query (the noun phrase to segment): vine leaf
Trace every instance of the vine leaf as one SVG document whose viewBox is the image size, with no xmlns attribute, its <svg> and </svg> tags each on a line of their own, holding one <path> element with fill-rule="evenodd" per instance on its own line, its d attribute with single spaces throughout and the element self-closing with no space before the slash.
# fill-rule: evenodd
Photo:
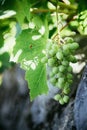
<svg viewBox="0 0 87 130">
<path fill-rule="evenodd" d="M 48 90 L 46 82 L 46 71 L 45 66 L 40 63 L 39 63 L 36 69 L 34 70 L 30 69 L 30 70 L 26 72 L 26 80 L 27 80 L 30 87 L 30 93 L 31 101 L 33 99 L 40 94 L 46 93 Z"/>
<path fill-rule="evenodd" d="M 19 63 L 21 63 L 21 67 L 26 70 L 26 77 L 25 75 L 27 82 L 28 80 L 28 84 L 30 91 L 30 95 L 32 101 L 36 96 L 37 96 L 44 93 L 47 93 L 48 89 L 47 85 L 46 72 L 46 66 L 40 62 L 43 55 L 42 50 L 43 52 L 43 48 L 45 48 L 46 39 L 45 37 L 40 35 L 41 34 L 37 32 L 37 31 L 29 29 L 25 30 L 23 30 L 19 36 L 18 36 L 15 47 L 14 48 L 14 54 L 19 55 L 18 60 Z"/>
<path fill-rule="evenodd" d="M 5 52 L 2 54 L 0 54 L 0 73 L 1 73 L 7 68 L 10 66 L 9 59 L 10 61 L 10 57 L 8 53 L 9 52 Z"/>
<path fill-rule="evenodd" d="M 30 16 L 29 11 L 30 7 L 30 3 L 28 2 L 31 0 L 27 1 L 29 0 L 23 0 L 19 1 L 21 0 L 16 0 L 15 5 L 14 3 L 14 7 L 13 7 L 17 14 L 16 13 L 16 17 L 19 23 L 22 24 L 24 22 L 25 16 L 29 22 Z"/>
<path fill-rule="evenodd" d="M 2 10 L 7 10 L 8 12 L 11 11 L 9 14 L 11 14 L 13 10 L 17 13 L 16 14 L 15 16 L 17 20 L 20 24 L 20 26 L 23 22 L 24 24 L 24 20 L 29 21 L 30 19 L 30 9 L 31 3 L 30 5 L 30 0 L 11 0 L 13 1 L 9 0 L 2 0 L 4 1 L 3 4 L 4 5 L 0 5 L 0 9 L 2 9 L 1 12 L 0 12 L 1 14 Z"/>
</svg>

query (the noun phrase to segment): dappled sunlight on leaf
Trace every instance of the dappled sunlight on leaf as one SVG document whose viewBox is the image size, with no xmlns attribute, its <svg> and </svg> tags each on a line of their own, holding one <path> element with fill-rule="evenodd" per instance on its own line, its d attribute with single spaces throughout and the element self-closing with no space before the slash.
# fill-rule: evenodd
<svg viewBox="0 0 87 130">
<path fill-rule="evenodd" d="M 39 61 L 38 62 L 38 57 L 36 57 L 32 60 L 29 60 L 29 61 L 25 59 L 24 58 L 21 64 L 22 68 L 25 68 L 25 70 L 29 70 L 30 69 L 35 70 L 38 65 Z"/>
<path fill-rule="evenodd" d="M 2 14 L 1 16 L 0 14 L 0 20 L 2 20 L 10 17 L 17 14 L 16 13 L 16 12 L 12 10 L 6 10 L 8 11 L 4 11 Z"/>
<path fill-rule="evenodd" d="M 39 31 L 40 34 L 41 32 L 42 36 L 45 32 L 45 27 L 43 26 L 42 25 Z"/>
<path fill-rule="evenodd" d="M 15 56 L 14 55 L 11 59 L 11 61 L 17 62 L 19 58 L 20 54 L 21 56 L 22 50 L 23 49 L 19 49 Z"/>
<path fill-rule="evenodd" d="M 29 22 L 29 28 L 34 29 L 35 28 L 35 24 L 33 22 Z"/>
<path fill-rule="evenodd" d="M 16 44 L 14 48 L 14 55 L 17 55 L 18 52 L 20 52 L 20 54 L 18 58 L 18 62 L 20 63 L 22 68 L 26 70 L 26 79 L 28 82 L 29 88 L 31 91 L 30 90 L 31 99 L 33 99 L 40 94 L 47 93 L 48 87 L 47 88 L 46 70 L 46 66 L 40 62 L 42 57 L 43 57 L 44 54 L 42 53 L 45 47 L 45 44 L 47 39 L 43 39 L 45 38 L 39 34 L 41 33 L 38 33 L 38 31 L 30 29 L 26 29 L 28 30 L 23 30 L 22 32 L 17 39 Z"/>
<path fill-rule="evenodd" d="M 44 93 L 46 94 L 48 91 L 47 83 L 46 80 L 47 82 L 46 70 L 45 66 L 41 63 L 39 61 L 39 63 L 35 70 L 31 71 L 33 70 L 31 68 L 30 70 L 26 72 L 26 80 L 28 81 L 29 87 L 31 91 L 30 92 L 31 99 L 32 101 L 35 97 Z"/>
<path fill-rule="evenodd" d="M 32 35 L 32 40 L 34 40 L 34 41 L 41 38 L 41 35 L 34 35 L 33 37 Z"/>
</svg>

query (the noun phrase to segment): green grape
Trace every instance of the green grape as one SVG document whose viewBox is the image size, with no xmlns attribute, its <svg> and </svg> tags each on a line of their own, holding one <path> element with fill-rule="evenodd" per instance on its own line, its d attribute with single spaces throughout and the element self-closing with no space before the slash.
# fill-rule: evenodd
<svg viewBox="0 0 87 130">
<path fill-rule="evenodd" d="M 63 84 L 64 84 L 64 78 L 59 78 L 58 81 L 58 83 Z"/>
<path fill-rule="evenodd" d="M 46 56 L 42 58 L 41 61 L 43 63 L 47 63 L 48 59 Z"/>
<path fill-rule="evenodd" d="M 66 104 L 69 100 L 69 96 L 65 95 L 64 94 L 63 100 Z"/>
<path fill-rule="evenodd" d="M 70 87 L 70 83 L 67 81 L 64 86 L 64 88 L 69 88 Z"/>
<path fill-rule="evenodd" d="M 52 46 L 52 42 L 48 42 L 50 43 L 47 43 L 46 48 L 48 50 L 50 50 Z"/>
<path fill-rule="evenodd" d="M 69 49 L 65 50 L 63 50 L 63 54 L 64 56 L 68 56 L 70 53 Z"/>
<path fill-rule="evenodd" d="M 69 62 L 65 60 L 63 62 L 62 60 L 62 65 L 67 66 L 69 65 Z"/>
<path fill-rule="evenodd" d="M 76 57 L 74 57 L 72 63 L 76 63 L 77 61 Z"/>
<path fill-rule="evenodd" d="M 68 79 L 68 83 L 72 84 L 73 80 L 72 79 Z"/>
<path fill-rule="evenodd" d="M 70 54 L 69 59 L 72 63 L 76 63 L 77 61 L 77 60 L 72 54 L 71 56 Z"/>
<path fill-rule="evenodd" d="M 72 44 L 74 43 L 68 43 L 67 47 L 68 45 L 68 49 L 72 49 Z"/>
<path fill-rule="evenodd" d="M 87 10 L 84 11 L 83 11 L 79 14 L 79 18 L 80 20 L 84 20 L 87 16 Z"/>
<path fill-rule="evenodd" d="M 57 51 L 58 49 L 58 45 L 57 44 L 53 44 L 52 47 L 52 49 Z"/>
<path fill-rule="evenodd" d="M 76 49 L 79 47 L 79 44 L 74 42 L 75 43 L 73 43 L 69 45 L 69 49 L 75 50 Z"/>
<path fill-rule="evenodd" d="M 73 78 L 72 74 L 68 73 L 67 76 L 68 79 L 72 79 Z"/>
<path fill-rule="evenodd" d="M 69 48 L 70 50 L 74 50 L 73 45 L 74 44 L 69 44 Z"/>
<path fill-rule="evenodd" d="M 56 82 L 56 78 L 55 77 L 51 77 L 53 78 L 50 78 L 50 82 L 53 84 L 57 83 Z"/>
<path fill-rule="evenodd" d="M 54 77 L 54 73 L 52 72 L 50 72 L 50 77 Z"/>
<path fill-rule="evenodd" d="M 55 63 L 55 59 L 53 58 L 49 58 L 48 61 L 48 65 L 52 67 L 52 65 L 53 67 Z"/>
<path fill-rule="evenodd" d="M 61 99 L 61 95 L 59 94 L 58 94 L 54 96 L 54 99 L 57 101 Z"/>
<path fill-rule="evenodd" d="M 53 67 L 52 70 L 53 74 L 56 74 L 58 71 L 58 67 Z"/>
<path fill-rule="evenodd" d="M 59 72 L 56 74 L 57 79 L 58 78 L 63 77 L 63 73 Z"/>
<path fill-rule="evenodd" d="M 63 53 L 60 51 L 58 51 L 56 55 L 57 59 L 62 60 L 63 58 Z"/>
<path fill-rule="evenodd" d="M 55 50 L 49 50 L 49 53 L 47 53 L 51 56 L 53 56 L 57 53 L 56 52 Z"/>
<path fill-rule="evenodd" d="M 74 41 L 73 38 L 69 37 L 67 37 L 64 39 L 66 42 L 67 43 L 72 43 Z"/>
<path fill-rule="evenodd" d="M 72 72 L 72 67 L 70 65 L 67 69 L 68 72 Z"/>
<path fill-rule="evenodd" d="M 63 91 L 65 94 L 69 94 L 70 92 L 70 88 L 68 87 L 64 87 Z"/>
<path fill-rule="evenodd" d="M 79 48 L 79 44 L 75 42 L 71 45 L 73 45 L 73 49 L 78 49 Z"/>
<path fill-rule="evenodd" d="M 69 98 L 70 97 L 66 95 L 69 94 L 71 89 L 70 90 L 70 86 L 73 81 L 72 70 L 73 72 L 71 65 L 70 67 L 70 62 L 76 63 L 75 62 L 77 61 L 74 55 L 75 50 L 77 49 L 79 45 L 73 41 L 73 39 L 69 37 L 68 37 L 64 39 L 64 44 L 57 45 L 59 44 L 56 42 L 52 42 L 54 43 L 50 42 L 51 43 L 47 44 L 47 50 L 46 48 L 47 52 L 47 57 L 42 60 L 44 63 L 48 63 L 48 67 L 49 65 L 51 69 L 52 70 L 49 75 L 50 77 L 50 82 L 55 86 L 59 88 L 60 92 L 60 94 L 58 94 L 53 98 L 58 101 L 59 101 L 59 103 L 63 105 L 63 104 L 68 102 Z"/>
<path fill-rule="evenodd" d="M 55 86 L 59 88 L 59 89 L 63 89 L 64 87 L 64 83 L 60 82 L 57 82 Z"/>
<path fill-rule="evenodd" d="M 62 65 L 59 66 L 59 71 L 61 72 L 65 72 L 66 69 L 67 68 Z"/>
<path fill-rule="evenodd" d="M 63 105 L 64 105 L 64 103 L 63 98 L 60 98 L 59 101 L 60 104 Z"/>
<path fill-rule="evenodd" d="M 68 44 L 64 44 L 62 47 L 64 51 L 70 50 L 69 49 Z"/>
<path fill-rule="evenodd" d="M 63 86 L 60 84 L 58 83 L 60 82 L 56 82 L 55 86 L 59 88 L 60 89 L 62 89 Z"/>
</svg>

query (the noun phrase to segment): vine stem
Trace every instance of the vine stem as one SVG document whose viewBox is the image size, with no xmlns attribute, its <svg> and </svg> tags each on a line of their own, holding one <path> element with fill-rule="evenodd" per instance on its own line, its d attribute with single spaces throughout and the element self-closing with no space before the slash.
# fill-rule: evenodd
<svg viewBox="0 0 87 130">
<path fill-rule="evenodd" d="M 58 0 L 56 0 L 56 13 L 57 25 L 57 34 L 58 38 L 57 36 L 58 44 L 60 44 L 60 35 L 59 22 L 59 17 L 58 6 L 57 6 L 58 4 Z"/>
<path fill-rule="evenodd" d="M 76 16 L 72 16 L 74 17 L 70 19 L 69 22 L 64 25 L 60 30 L 60 32 L 66 27 L 70 24 L 69 23 L 77 18 Z M 52 39 L 55 39 L 56 38 L 58 34 L 55 34 Z"/>
<path fill-rule="evenodd" d="M 30 12 L 31 10 L 31 12 L 36 14 L 37 13 L 48 13 L 48 12 L 52 13 L 56 12 L 56 9 L 46 9 L 40 8 L 42 9 L 37 9 L 31 8 Z M 61 13 L 70 14 L 72 14 L 72 11 L 65 10 L 61 10 L 61 9 L 57 12 Z"/>
<path fill-rule="evenodd" d="M 64 9 L 65 8 L 72 10 L 77 10 L 77 5 L 73 5 L 69 4 L 69 5 L 62 2 L 58 2 L 58 5 Z M 56 5 L 56 1 L 52 0 L 47 0 L 50 2 L 54 5 Z"/>
</svg>

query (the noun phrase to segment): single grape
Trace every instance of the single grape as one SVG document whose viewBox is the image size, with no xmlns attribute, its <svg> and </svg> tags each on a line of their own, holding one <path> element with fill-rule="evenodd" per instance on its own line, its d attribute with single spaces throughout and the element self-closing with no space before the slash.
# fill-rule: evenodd
<svg viewBox="0 0 87 130">
<path fill-rule="evenodd" d="M 77 61 L 76 57 L 74 56 L 73 55 L 72 62 L 74 63 L 78 62 Z"/>
<path fill-rule="evenodd" d="M 53 58 L 49 58 L 48 61 L 48 65 L 52 67 L 52 65 L 53 67 L 55 63 L 55 59 Z"/>
<path fill-rule="evenodd" d="M 65 72 L 66 71 L 66 67 L 65 67 L 62 65 L 59 66 L 59 71 L 61 72 Z"/>
<path fill-rule="evenodd" d="M 68 83 L 72 84 L 73 82 L 73 80 L 72 79 L 68 79 Z"/>
<path fill-rule="evenodd" d="M 56 74 L 58 71 L 58 67 L 53 67 L 52 70 L 53 74 Z"/>
<path fill-rule="evenodd" d="M 68 44 L 64 44 L 62 47 L 64 51 L 65 49 L 65 51 L 69 50 Z"/>
<path fill-rule="evenodd" d="M 73 38 L 69 37 L 67 37 L 64 39 L 66 42 L 67 43 L 72 43 L 74 41 Z"/>
<path fill-rule="evenodd" d="M 48 59 L 46 56 L 42 58 L 41 61 L 43 63 L 47 63 Z"/>
<path fill-rule="evenodd" d="M 67 69 L 68 72 L 72 72 L 72 67 L 70 65 Z"/>
<path fill-rule="evenodd" d="M 65 94 L 69 94 L 70 92 L 70 88 L 68 87 L 64 87 L 63 91 Z"/>
<path fill-rule="evenodd" d="M 59 47 L 58 46 L 57 44 L 53 44 L 52 47 L 52 49 L 57 51 Z"/>
<path fill-rule="evenodd" d="M 65 60 L 63 60 L 62 63 L 62 65 L 67 66 L 69 65 L 69 62 Z"/>
<path fill-rule="evenodd" d="M 64 56 L 68 56 L 70 53 L 69 49 L 67 47 L 67 50 L 63 50 L 63 54 Z"/>
<path fill-rule="evenodd" d="M 58 78 L 65 76 L 62 74 L 64 73 L 59 72 L 56 74 L 57 79 Z"/>
<path fill-rule="evenodd" d="M 50 72 L 50 77 L 54 77 L 54 73 L 52 72 Z"/>
<path fill-rule="evenodd" d="M 62 60 L 63 58 L 63 53 L 60 51 L 58 51 L 56 55 L 57 59 Z"/>
<path fill-rule="evenodd" d="M 64 84 L 64 78 L 59 77 L 61 78 L 58 79 L 58 83 L 63 84 Z"/>
<path fill-rule="evenodd" d="M 72 54 L 71 56 L 70 54 L 69 59 L 72 63 L 76 63 L 77 61 L 76 56 L 75 58 Z"/>
<path fill-rule="evenodd" d="M 51 77 L 53 78 L 50 78 L 50 82 L 53 84 L 57 83 L 56 82 L 56 78 L 55 77 Z"/>
<path fill-rule="evenodd" d="M 57 101 L 61 99 L 61 95 L 59 94 L 58 94 L 54 96 L 54 99 Z"/>
<path fill-rule="evenodd" d="M 67 77 L 68 79 L 72 79 L 73 77 L 73 75 L 69 73 L 68 72 Z"/>
<path fill-rule="evenodd" d="M 48 50 L 50 50 L 52 46 L 52 42 L 48 42 L 50 43 L 47 43 L 46 48 Z"/>
<path fill-rule="evenodd" d="M 59 101 L 60 104 L 63 105 L 64 105 L 64 103 L 63 98 L 60 98 Z"/>
<path fill-rule="evenodd" d="M 49 50 L 48 55 L 53 56 L 57 53 L 56 52 L 55 50 Z"/>
<path fill-rule="evenodd" d="M 73 44 L 73 48 L 76 49 L 80 48 L 79 47 L 79 44 L 75 42 Z"/>
<path fill-rule="evenodd" d="M 55 86 L 59 88 L 59 89 L 63 89 L 64 87 L 64 83 L 60 82 L 57 82 Z"/>
<path fill-rule="evenodd" d="M 69 88 L 70 87 L 70 83 L 67 81 L 64 86 L 64 88 Z"/>
<path fill-rule="evenodd" d="M 66 104 L 69 100 L 69 96 L 65 95 L 64 94 L 63 100 Z"/>
<path fill-rule="evenodd" d="M 71 44 L 70 44 L 69 48 L 73 50 L 76 50 L 79 46 L 79 44 L 75 42 Z"/>
</svg>

